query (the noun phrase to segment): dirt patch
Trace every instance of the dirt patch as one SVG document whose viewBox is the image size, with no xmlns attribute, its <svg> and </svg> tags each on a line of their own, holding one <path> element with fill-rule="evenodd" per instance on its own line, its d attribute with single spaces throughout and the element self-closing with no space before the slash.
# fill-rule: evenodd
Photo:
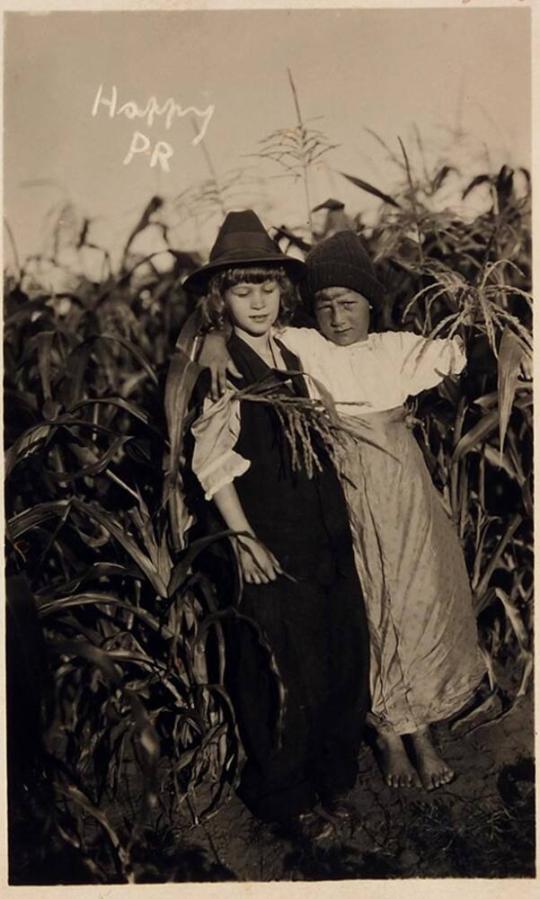
<svg viewBox="0 0 540 899">
<path fill-rule="evenodd" d="M 362 747 L 358 784 L 349 798 L 356 812 L 351 823 L 340 826 L 325 844 L 315 848 L 284 830 L 255 821 L 236 796 L 209 822 L 192 830 L 191 840 L 212 855 L 216 865 L 229 876 L 244 881 L 301 880 L 412 877 L 503 877 L 534 876 L 534 768 L 532 760 L 532 702 L 526 699 L 501 718 L 460 735 L 447 725 L 437 727 L 435 735 L 443 755 L 458 773 L 453 783 L 430 793 L 420 789 L 394 790 L 384 784 L 369 746 Z"/>
<path fill-rule="evenodd" d="M 292 831 L 256 821 L 235 795 L 212 819 L 196 826 L 186 800 L 171 818 L 158 809 L 146 828 L 131 841 L 131 856 L 137 882 L 272 881 L 458 877 L 497 878 L 534 876 L 535 831 L 532 697 L 528 696 L 505 714 L 461 734 L 446 724 L 435 729 L 435 737 L 441 751 L 458 774 L 453 783 L 432 793 L 420 789 L 394 790 L 385 785 L 368 744 L 361 749 L 359 779 L 349 798 L 356 812 L 348 823 L 338 825 L 325 843 L 315 847 Z M 39 821 L 47 804 L 46 789 L 41 801 L 35 793 L 25 815 L 12 814 L 10 883 L 23 884 L 90 883 L 97 881 L 80 851 L 60 840 L 57 833 L 40 827 Z M 133 773 L 120 816 L 110 820 L 124 832 L 136 818 L 143 792 L 139 774 Z M 122 882 L 100 830 L 96 828 L 92 859 L 101 869 L 97 879 L 109 883 Z"/>
</svg>

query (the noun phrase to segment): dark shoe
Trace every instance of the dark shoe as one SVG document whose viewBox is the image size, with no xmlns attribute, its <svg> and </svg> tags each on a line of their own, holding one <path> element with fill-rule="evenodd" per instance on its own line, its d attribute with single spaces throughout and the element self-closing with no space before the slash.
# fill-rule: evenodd
<svg viewBox="0 0 540 899">
<path fill-rule="evenodd" d="M 304 838 L 314 843 L 322 842 L 332 835 L 334 828 L 331 821 L 324 818 L 312 811 L 298 815 L 296 821 L 301 834 Z"/>
</svg>

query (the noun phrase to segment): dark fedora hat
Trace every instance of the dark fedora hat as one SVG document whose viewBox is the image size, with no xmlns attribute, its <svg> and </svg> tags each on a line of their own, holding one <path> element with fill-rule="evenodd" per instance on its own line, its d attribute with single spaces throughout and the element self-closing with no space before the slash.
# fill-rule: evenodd
<svg viewBox="0 0 540 899">
<path fill-rule="evenodd" d="M 239 212 L 231 212 L 227 214 L 210 253 L 209 262 L 189 275 L 183 285 L 187 290 L 199 293 L 204 293 L 210 277 L 219 271 L 230 267 L 273 264 L 284 267 L 291 278 L 296 281 L 300 279 L 304 272 L 304 263 L 300 260 L 282 253 L 279 247 L 270 237 L 255 212 L 250 209 Z"/>
</svg>

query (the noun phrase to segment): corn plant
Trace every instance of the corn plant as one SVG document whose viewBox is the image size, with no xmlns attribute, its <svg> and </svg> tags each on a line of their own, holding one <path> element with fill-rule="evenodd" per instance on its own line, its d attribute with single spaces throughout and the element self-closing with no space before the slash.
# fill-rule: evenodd
<svg viewBox="0 0 540 899">
<path fill-rule="evenodd" d="M 313 233 L 310 180 L 310 172 L 313 165 L 338 145 L 330 143 L 321 130 L 309 127 L 302 114 L 297 89 L 291 72 L 288 68 L 287 73 L 294 104 L 296 119 L 296 126 L 277 130 L 264 137 L 260 142 L 256 157 L 273 162 L 282 170 L 282 176 L 302 181 L 306 206 L 306 222 L 309 226 L 309 233 Z"/>
<path fill-rule="evenodd" d="M 153 197 L 128 236 L 116 270 L 106 249 L 92 239 L 92 223 L 70 211 L 70 234 L 60 233 L 58 220 L 45 252 L 21 261 L 14 245 L 15 273 L 5 277 L 5 486 L 8 593 L 8 657 L 11 684 L 25 703 L 9 702 L 10 805 L 13 810 L 39 795 L 48 812 L 35 842 L 45 859 L 54 834 L 79 857 L 92 881 L 137 881 L 141 844 L 150 820 L 203 821 L 225 801 L 238 777 L 241 749 L 225 684 L 226 650 L 222 627 L 226 618 L 242 617 L 234 604 L 220 608 L 216 587 L 197 563 L 211 541 L 228 539 L 228 531 L 196 542 L 186 538 L 190 517 L 184 482 L 184 430 L 189 421 L 189 397 L 200 371 L 188 352 L 200 323 L 188 313 L 181 281 L 199 260 L 172 245 L 161 198 Z M 391 194 L 350 173 L 344 177 L 382 202 L 369 243 L 387 288 L 376 327 L 410 329 L 431 337 L 461 334 L 470 362 L 459 382 L 448 381 L 411 403 L 411 414 L 433 478 L 442 492 L 464 545 L 491 684 L 503 715 L 526 693 L 531 673 L 532 607 L 532 462 L 530 197 L 516 195 L 515 180 L 528 178 L 505 167 L 495 176 L 483 173 L 464 179 L 463 194 L 489 188 L 492 208 L 468 222 L 452 211 L 433 211 L 431 200 L 449 177 L 461 177 L 449 163 L 418 177 L 403 146 L 394 156 L 402 182 Z M 262 387 L 245 391 L 244 400 L 274 404 L 297 463 L 317 468 L 317 458 L 305 433 L 308 425 L 329 448 L 340 438 L 329 397 L 319 408 L 288 404 Z M 306 127 L 290 75 L 298 126 L 270 136 L 259 152 L 304 182 L 309 207 L 309 167 L 332 148 L 325 136 Z M 150 228 L 160 231 L 171 264 L 166 274 L 158 270 L 155 256 L 136 253 L 137 237 Z M 101 272 L 90 276 L 64 262 L 66 240 L 73 261 L 93 253 Z M 202 217 L 223 201 L 213 174 L 208 194 Z M 309 248 L 304 237 L 284 225 L 277 234 L 304 251 Z M 476 727 L 476 709 L 464 720 Z M 24 740 L 31 722 L 32 746 Z M 32 807 L 26 820 L 38 820 Z"/>
<path fill-rule="evenodd" d="M 197 557 L 209 540 L 184 545 L 182 522 L 176 534 L 168 502 L 174 409 L 167 420 L 162 401 L 165 373 L 185 307 L 180 278 L 193 263 L 185 254 L 175 257 L 170 275 L 158 277 L 129 251 L 135 234 L 146 227 L 159 204 L 152 202 L 129 238 L 117 274 L 97 284 L 78 278 L 70 290 L 52 296 L 40 287 L 35 267 L 20 271 L 18 279 L 7 283 L 5 327 L 7 569 L 9 578 L 12 633 L 24 641 L 28 629 L 22 611 L 33 608 L 32 627 L 40 623 L 52 678 L 48 694 L 49 720 L 34 777 L 44 778 L 51 788 L 49 827 L 81 855 L 92 880 L 107 881 L 113 863 L 117 880 L 136 880 L 131 855 L 144 826 L 158 815 L 194 822 L 213 813 L 227 797 L 238 775 L 239 748 L 233 711 L 224 684 L 223 612 L 218 608 L 214 585 L 196 566 Z M 29 768 L 18 772 L 27 792 Z M 11 759 L 16 768 L 18 748 L 14 743 Z"/>
</svg>

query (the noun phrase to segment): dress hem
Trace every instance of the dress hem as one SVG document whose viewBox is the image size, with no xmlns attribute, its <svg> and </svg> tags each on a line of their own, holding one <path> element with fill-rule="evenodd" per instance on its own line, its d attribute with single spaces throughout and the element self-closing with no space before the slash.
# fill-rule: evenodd
<svg viewBox="0 0 540 899">
<path fill-rule="evenodd" d="M 475 677 L 470 679 L 468 686 L 450 701 L 436 711 L 428 712 L 423 716 L 417 716 L 414 723 L 410 720 L 407 724 L 394 724 L 388 718 L 369 711 L 366 722 L 377 729 L 377 726 L 391 728 L 393 732 L 401 736 L 413 733 L 428 725 L 442 722 L 454 716 L 470 701 L 480 686 L 486 672 L 484 670 Z"/>
</svg>

